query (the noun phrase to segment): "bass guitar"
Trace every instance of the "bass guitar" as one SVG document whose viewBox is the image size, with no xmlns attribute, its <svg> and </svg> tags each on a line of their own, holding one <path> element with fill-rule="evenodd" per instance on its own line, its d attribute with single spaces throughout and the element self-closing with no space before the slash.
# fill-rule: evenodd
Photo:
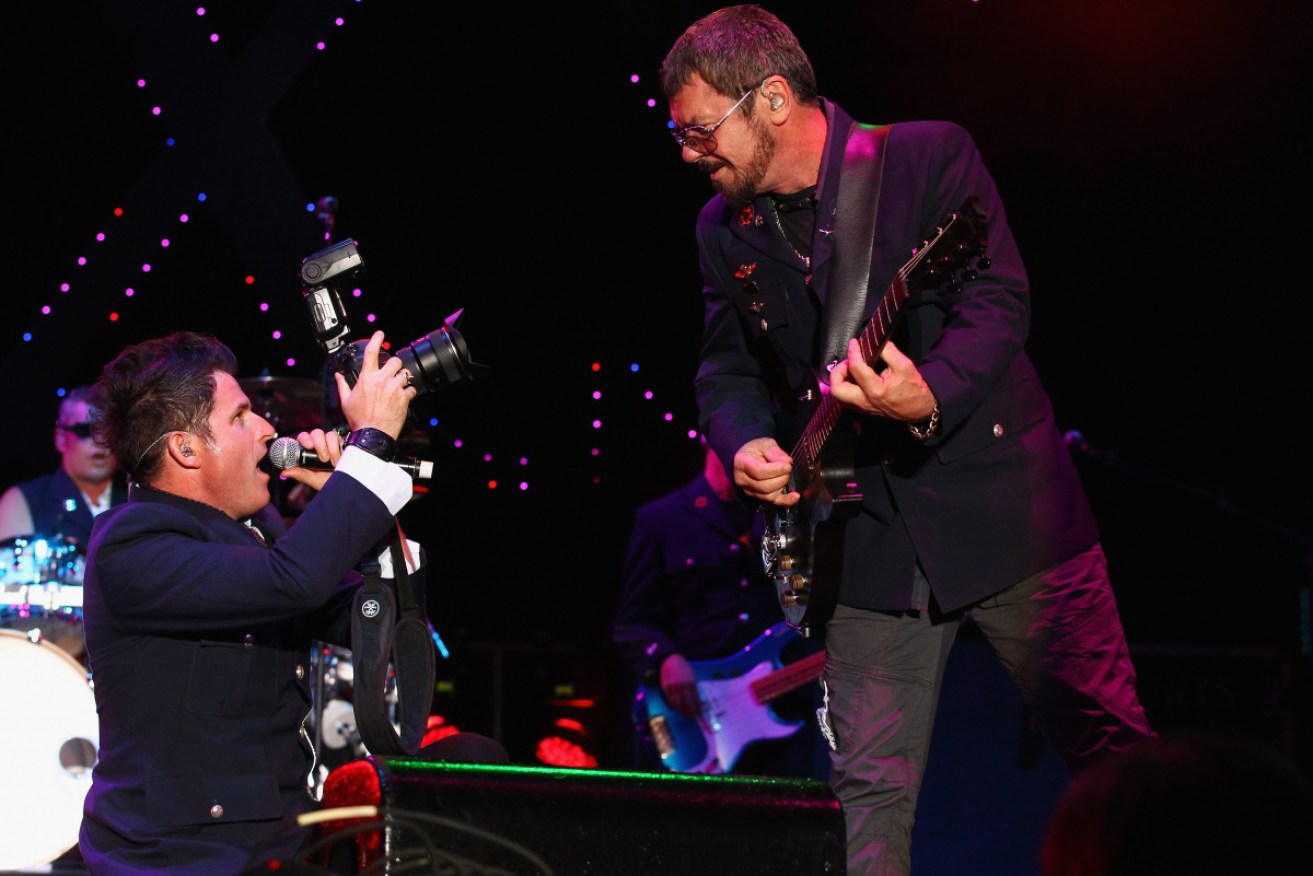
<svg viewBox="0 0 1313 876">
<path fill-rule="evenodd" d="M 787 625 L 807 636 L 831 617 L 838 598 L 844 521 L 861 505 L 852 459 L 858 434 L 848 421 L 839 429 L 843 408 L 820 389 L 820 378 L 815 379 L 799 393 L 794 420 L 806 422 L 791 452 L 794 463 L 787 490 L 800 492 L 801 500 L 790 508 L 767 505 L 762 508 L 766 523 L 761 543 L 761 554 L 766 573 L 774 582 Z M 955 293 L 990 264 L 985 254 L 987 222 L 972 195 L 915 250 L 912 258 L 900 269 L 857 338 L 866 364 L 879 369 L 881 352 L 896 326 L 911 295 L 947 286 Z"/>
<path fill-rule="evenodd" d="M 664 699 L 659 684 L 640 684 L 632 710 L 641 736 L 647 737 L 665 769 L 691 773 L 731 773 L 747 746 L 759 740 L 789 737 L 803 727 L 803 721 L 782 721 L 768 703 L 823 676 L 826 653 L 820 651 L 784 666 L 779 657 L 784 646 L 800 637 L 798 632 L 782 622 L 770 628 L 743 650 L 720 660 L 689 661 L 695 675 L 700 707 L 697 715 L 687 716 L 675 711 Z"/>
</svg>

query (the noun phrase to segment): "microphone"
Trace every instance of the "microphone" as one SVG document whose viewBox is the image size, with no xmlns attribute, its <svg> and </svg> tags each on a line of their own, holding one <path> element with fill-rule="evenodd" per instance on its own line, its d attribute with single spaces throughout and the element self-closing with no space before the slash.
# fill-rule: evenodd
<svg viewBox="0 0 1313 876">
<path fill-rule="evenodd" d="M 275 439 L 269 446 L 268 457 L 274 468 L 282 470 L 298 466 L 314 470 L 332 470 L 333 466 L 331 462 L 320 460 L 314 450 L 305 448 L 293 437 L 288 436 Z M 432 477 L 433 463 L 409 457 L 393 459 L 393 464 L 401 468 L 414 479 L 428 479 Z"/>
</svg>

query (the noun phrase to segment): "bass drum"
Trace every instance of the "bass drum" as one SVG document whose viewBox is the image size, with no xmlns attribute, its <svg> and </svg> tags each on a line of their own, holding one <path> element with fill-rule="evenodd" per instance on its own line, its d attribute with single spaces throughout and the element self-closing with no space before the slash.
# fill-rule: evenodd
<svg viewBox="0 0 1313 876">
<path fill-rule="evenodd" d="M 51 862 L 77 845 L 84 799 L 91 785 L 91 770 L 96 760 L 99 741 L 97 716 L 92 688 L 84 668 L 65 651 L 41 639 L 12 630 L 0 629 L 0 701 L 6 708 L 0 726 L 0 818 L 4 839 L 0 844 L 0 871 L 34 868 Z"/>
</svg>

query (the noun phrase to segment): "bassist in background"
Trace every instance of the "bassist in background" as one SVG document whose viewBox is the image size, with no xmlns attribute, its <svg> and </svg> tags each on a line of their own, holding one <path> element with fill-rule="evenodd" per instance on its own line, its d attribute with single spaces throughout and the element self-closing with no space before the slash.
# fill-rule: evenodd
<svg viewBox="0 0 1313 876">
<path fill-rule="evenodd" d="M 722 464 L 704 445 L 704 470 L 688 484 L 637 509 L 624 568 L 624 581 L 613 626 L 613 637 L 636 683 L 662 697 L 678 722 L 680 715 L 707 728 L 701 712 L 695 665 L 732 658 L 780 619 L 774 588 L 764 575 L 756 546 L 760 523 L 751 509 L 736 499 Z M 719 763 L 697 771 L 818 778 L 826 778 L 830 764 L 816 721 L 818 683 L 813 679 L 769 703 L 780 719 L 803 724 L 793 733 L 752 743 L 729 769 Z M 643 702 L 636 704 L 639 742 L 636 753 L 638 768 L 660 768 L 664 765 L 646 724 L 658 710 Z M 767 707 L 743 700 L 737 709 L 722 718 L 724 724 L 770 722 L 763 713 Z M 821 643 L 792 636 L 781 652 L 785 662 L 819 650 Z M 701 764 L 700 751 L 691 758 Z"/>
<path fill-rule="evenodd" d="M 1031 302 L 1027 278 L 993 181 L 966 130 L 946 122 L 903 122 L 887 130 L 875 223 L 863 320 L 867 322 L 904 263 L 966 199 L 974 197 L 988 229 L 987 255 L 960 290 L 928 291 L 909 298 L 891 340 L 872 358 L 850 343 L 824 382 L 859 432 L 852 461 L 860 508 L 846 518 L 836 608 L 825 624 L 828 703 L 823 725 L 831 733 L 832 785 L 846 810 L 849 874 L 904 874 L 910 870 L 910 837 L 947 655 L 967 611 L 998 654 L 1049 743 L 1073 770 L 1153 736 L 1136 693 L 1135 677 L 1091 510 L 1054 421 L 1051 403 L 1025 351 Z M 757 6 L 721 9 L 689 27 L 662 62 L 661 79 L 681 160 L 707 174 L 716 193 L 698 216 L 696 232 L 704 284 L 705 324 L 696 388 L 702 426 L 743 496 L 778 509 L 799 503 L 792 456 L 776 438 L 777 399 L 791 398 L 823 369 L 822 336 L 843 291 L 831 283 L 844 228 L 835 225 L 851 117 L 818 94 L 812 65 L 788 26 Z"/>
</svg>

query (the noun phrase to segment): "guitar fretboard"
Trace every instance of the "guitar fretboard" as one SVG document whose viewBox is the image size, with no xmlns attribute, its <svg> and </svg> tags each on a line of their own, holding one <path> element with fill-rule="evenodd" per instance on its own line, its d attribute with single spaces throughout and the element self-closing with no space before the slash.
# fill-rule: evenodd
<svg viewBox="0 0 1313 876">
<path fill-rule="evenodd" d="M 873 315 L 856 339 L 866 364 L 874 366 L 909 296 L 907 279 L 956 221 L 956 215 L 939 228 L 934 239 L 924 246 L 901 268 L 881 299 Z M 841 412 L 841 406 L 826 393 L 817 406 L 793 451 L 793 459 L 809 469 L 814 468 Z"/>
<path fill-rule="evenodd" d="M 752 683 L 751 687 L 754 698 L 758 704 L 764 704 L 811 681 L 819 678 L 823 675 L 826 656 L 825 652 L 821 651 L 791 663 Z"/>
</svg>

